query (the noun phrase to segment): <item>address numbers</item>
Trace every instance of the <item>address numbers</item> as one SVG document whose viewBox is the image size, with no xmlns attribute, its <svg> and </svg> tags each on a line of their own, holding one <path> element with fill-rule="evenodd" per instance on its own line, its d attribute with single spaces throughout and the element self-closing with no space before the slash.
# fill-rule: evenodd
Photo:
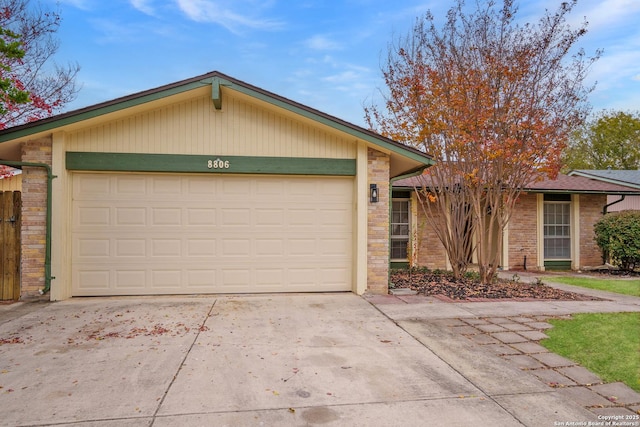
<svg viewBox="0 0 640 427">
<path fill-rule="evenodd" d="M 213 160 L 209 160 L 207 161 L 207 165 L 208 169 L 229 169 L 231 163 L 227 160 L 222 160 L 218 158 L 218 159 Z"/>
</svg>

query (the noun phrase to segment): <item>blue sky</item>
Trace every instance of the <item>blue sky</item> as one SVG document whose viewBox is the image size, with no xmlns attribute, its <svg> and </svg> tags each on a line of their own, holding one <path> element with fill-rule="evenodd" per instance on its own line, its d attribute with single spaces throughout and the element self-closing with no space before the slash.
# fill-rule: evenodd
<svg viewBox="0 0 640 427">
<path fill-rule="evenodd" d="M 68 106 L 69 111 L 216 70 L 236 78 L 359 125 L 364 125 L 363 104 L 380 99 L 379 90 L 384 84 L 379 68 L 389 42 L 399 35 L 406 35 L 417 17 L 430 10 L 441 19 L 452 3 L 440 0 L 342 0 L 58 0 L 63 21 L 58 32 L 61 45 L 55 60 L 60 63 L 77 62 L 82 67 L 77 81 L 82 87 L 77 100 Z M 570 16 L 570 23 L 579 24 L 585 16 L 589 22 L 589 32 L 579 43 L 589 55 L 598 48 L 604 49 L 604 54 L 591 71 L 589 81 L 599 83 L 590 99 L 595 111 L 607 109 L 640 111 L 640 0 L 581 0 Z M 520 20 L 536 21 L 547 8 L 555 11 L 561 0 L 520 0 Z M 56 0 L 43 0 L 45 4 L 55 8 Z"/>
</svg>

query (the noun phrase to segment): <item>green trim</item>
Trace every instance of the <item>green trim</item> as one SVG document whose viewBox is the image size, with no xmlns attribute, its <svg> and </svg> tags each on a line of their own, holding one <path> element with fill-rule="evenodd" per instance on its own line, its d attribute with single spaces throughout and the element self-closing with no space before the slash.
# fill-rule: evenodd
<svg viewBox="0 0 640 427">
<path fill-rule="evenodd" d="M 3 135 L 0 135 L 0 143 L 20 138 L 41 132 L 54 130 L 63 126 L 72 124 L 136 106 L 185 92 L 205 86 L 210 83 L 199 81 L 157 92 L 154 92 L 120 102 L 114 103 L 95 109 L 88 109 L 77 114 L 73 114 L 54 120 L 45 120 L 46 122 L 39 125 L 32 125 L 20 130 L 10 131 Z"/>
<path fill-rule="evenodd" d="M 66 152 L 66 168 L 70 170 L 101 171 L 156 172 L 191 173 L 269 174 L 352 176 L 356 176 L 356 159 L 350 159 L 263 157 L 188 155 L 154 154 L 120 153 Z"/>
<path fill-rule="evenodd" d="M 37 133 L 51 131 L 69 125 L 171 96 L 209 85 L 213 86 L 211 90 L 212 103 L 217 110 L 222 109 L 222 86 L 226 87 L 284 109 L 347 134 L 415 161 L 425 166 L 431 166 L 435 164 L 435 160 L 423 153 L 409 148 L 372 132 L 292 101 L 267 92 L 217 72 L 214 72 L 187 80 L 118 99 L 94 106 L 60 115 L 0 132 L 0 143 L 26 137 Z"/>
<path fill-rule="evenodd" d="M 569 260 L 563 260 L 555 261 L 545 260 L 544 263 L 545 270 L 571 270 L 571 266 L 572 262 Z"/>
<path fill-rule="evenodd" d="M 395 182 L 399 180 L 416 176 L 421 175 L 428 166 L 429 165 L 425 165 L 417 170 L 406 174 L 395 177 L 390 179 L 389 192 L 388 215 L 388 223 L 391 224 L 392 220 L 392 211 L 393 203 L 392 203 L 394 188 L 393 186 Z M 388 251 L 389 261 L 388 278 L 387 283 L 390 283 L 392 265 L 391 256 L 391 230 L 389 226 L 388 237 Z M 412 243 L 411 240 L 414 233 L 410 229 L 409 243 Z M 409 269 L 411 266 L 410 260 L 407 260 L 407 265 Z M 411 217 L 410 222 L 411 224 Z"/>
<path fill-rule="evenodd" d="M 215 77 L 211 79 L 212 91 L 212 99 L 214 106 L 216 110 L 222 110 L 222 100 L 221 81 L 219 77 Z"/>
<path fill-rule="evenodd" d="M 408 271 L 409 267 L 409 262 L 407 261 L 401 262 L 403 261 L 391 261 L 390 264 L 390 269 L 392 270 L 407 269 Z"/>
<path fill-rule="evenodd" d="M 40 291 L 44 294 L 50 291 L 52 280 L 56 278 L 52 276 L 51 267 L 52 226 L 52 182 L 57 176 L 53 175 L 51 166 L 44 163 L 17 161 L 4 161 L 3 159 L 2 164 L 8 166 L 37 167 L 45 169 L 47 176 L 47 191 L 45 229 L 45 261 L 44 265 L 45 271 L 45 285 L 43 290 Z"/>
</svg>

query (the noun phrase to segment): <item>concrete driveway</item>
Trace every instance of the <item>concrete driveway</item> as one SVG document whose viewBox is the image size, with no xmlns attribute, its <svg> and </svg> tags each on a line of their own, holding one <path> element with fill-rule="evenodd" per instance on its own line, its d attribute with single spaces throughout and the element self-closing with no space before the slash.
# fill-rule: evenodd
<svg viewBox="0 0 640 427">
<path fill-rule="evenodd" d="M 82 426 L 293 426 L 316 425 L 349 426 L 460 426 L 481 425 L 504 426 L 523 425 L 522 419 L 536 420 L 532 425 L 553 425 L 553 421 L 584 421 L 593 416 L 574 403 L 553 400 L 548 387 L 516 368 L 492 366 L 487 372 L 500 372 L 500 398 L 486 392 L 403 329 L 365 299 L 349 293 L 331 294 L 118 298 L 84 298 L 4 309 L 0 313 L 0 425 L 15 426 L 72 424 Z M 415 326 L 428 335 L 428 324 Z M 482 355 L 478 363 L 495 363 Z M 451 351 L 465 350 L 454 345 Z"/>
</svg>

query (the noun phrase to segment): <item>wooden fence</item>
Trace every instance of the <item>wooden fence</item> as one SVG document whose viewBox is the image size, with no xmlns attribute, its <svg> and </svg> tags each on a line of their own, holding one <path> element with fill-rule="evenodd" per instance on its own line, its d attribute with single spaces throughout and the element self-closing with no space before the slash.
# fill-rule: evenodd
<svg viewBox="0 0 640 427">
<path fill-rule="evenodd" d="M 20 297 L 20 247 L 21 223 L 20 219 L 21 209 L 21 191 L 5 191 L 0 193 L 0 300 L 18 300 Z"/>
</svg>

